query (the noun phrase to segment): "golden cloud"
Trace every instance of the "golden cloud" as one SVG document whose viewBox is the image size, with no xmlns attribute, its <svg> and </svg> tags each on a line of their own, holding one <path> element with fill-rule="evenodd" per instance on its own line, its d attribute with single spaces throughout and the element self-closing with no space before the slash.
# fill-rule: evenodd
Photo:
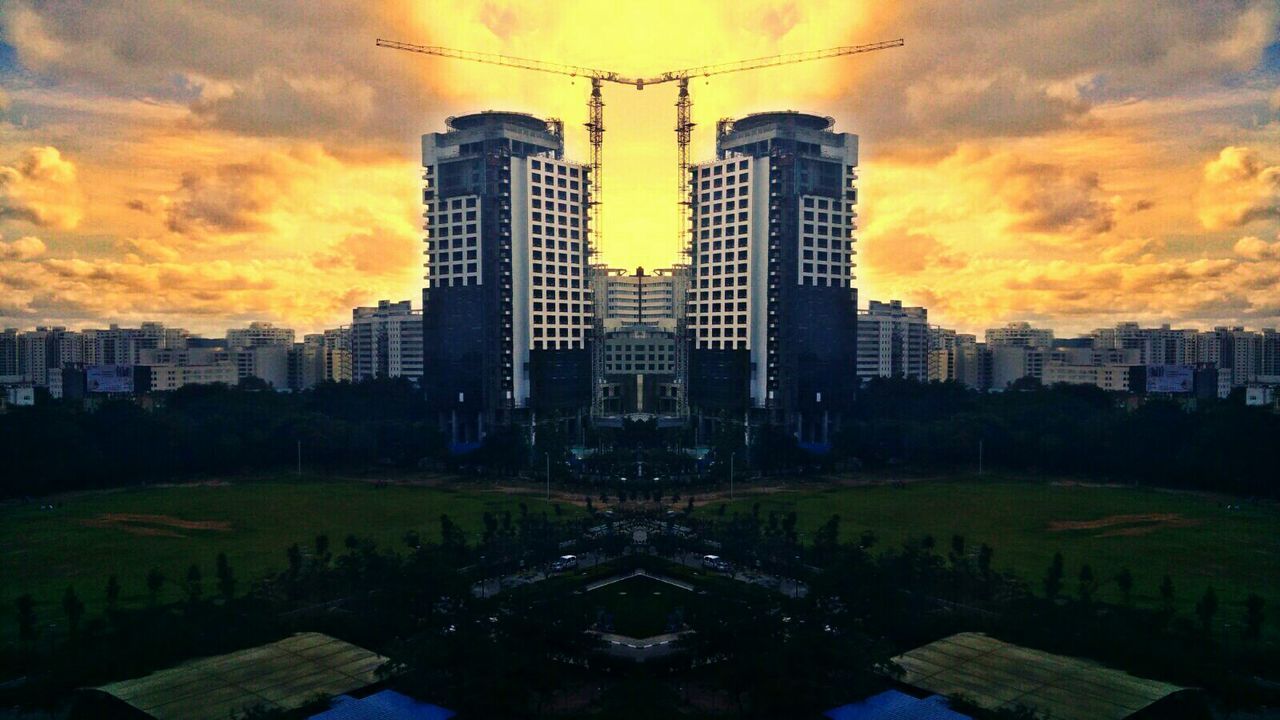
<svg viewBox="0 0 1280 720">
<path fill-rule="evenodd" d="M 1242 226 L 1258 220 L 1280 217 L 1280 166 L 1267 166 L 1257 152 L 1247 147 L 1230 146 L 1221 150 L 1217 158 L 1205 164 L 1204 179 L 1198 195 L 1199 217 L 1204 227 L 1211 230 Z"/>
<path fill-rule="evenodd" d="M 27 236 L 21 237 L 11 242 L 5 242 L 0 235 L 0 259 L 13 260 L 31 260 L 44 254 L 47 248 L 42 240 L 33 236 Z"/>
<path fill-rule="evenodd" d="M 28 148 L 13 166 L 0 166 L 0 219 L 19 219 L 35 225 L 60 229 L 75 229 L 83 215 L 84 197 L 76 181 L 76 166 L 64 158 L 56 147 L 46 146 Z"/>
</svg>

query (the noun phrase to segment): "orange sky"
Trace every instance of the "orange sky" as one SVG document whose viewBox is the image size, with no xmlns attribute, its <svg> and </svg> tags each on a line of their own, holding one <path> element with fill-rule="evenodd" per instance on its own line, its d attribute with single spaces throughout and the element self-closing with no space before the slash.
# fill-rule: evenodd
<svg viewBox="0 0 1280 720">
<path fill-rule="evenodd" d="M 838 129 L 862 136 L 858 286 L 862 297 L 927 305 L 933 322 L 970 331 L 1016 319 L 1051 324 L 1066 334 L 1129 319 L 1197 326 L 1228 322 L 1273 327 L 1280 319 L 1280 14 L 1276 3 L 1056 2 L 541 2 L 237 4 L 140 0 L 125 4 L 47 5 L 10 0 L 0 16 L 0 326 L 61 323 L 78 327 L 156 319 L 211 334 L 259 318 L 309 331 L 349 321 L 352 305 L 421 296 L 418 134 L 442 129 L 444 117 L 493 107 L 563 118 L 571 157 L 586 160 L 585 82 L 374 48 L 377 36 L 648 74 L 673 68 L 903 37 L 906 48 L 693 82 L 696 160 L 710 156 L 716 119 L 769 109 L 798 109 L 835 116 Z M 667 265 L 676 253 L 675 87 L 606 87 L 604 261 L 622 267 Z"/>
</svg>

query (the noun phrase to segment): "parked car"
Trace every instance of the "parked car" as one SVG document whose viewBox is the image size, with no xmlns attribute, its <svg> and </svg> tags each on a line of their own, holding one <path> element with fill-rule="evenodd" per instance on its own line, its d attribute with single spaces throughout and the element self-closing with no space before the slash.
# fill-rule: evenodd
<svg viewBox="0 0 1280 720">
<path fill-rule="evenodd" d="M 550 568 L 551 572 L 564 572 L 570 570 L 577 569 L 579 565 L 578 559 L 576 555 L 563 555 L 552 562 Z"/>
<path fill-rule="evenodd" d="M 732 572 L 732 567 L 729 562 L 717 555 L 712 555 L 708 554 L 703 556 L 702 564 L 704 568 L 714 571 L 727 573 Z"/>
</svg>

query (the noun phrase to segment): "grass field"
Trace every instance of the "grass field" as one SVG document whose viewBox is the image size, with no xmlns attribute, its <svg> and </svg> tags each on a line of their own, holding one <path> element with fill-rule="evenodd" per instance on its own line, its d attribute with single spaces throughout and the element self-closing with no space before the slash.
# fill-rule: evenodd
<svg viewBox="0 0 1280 720">
<path fill-rule="evenodd" d="M 60 597 L 72 585 L 93 614 L 105 606 L 105 587 L 110 574 L 119 576 L 122 605 L 141 605 L 147 601 L 145 578 L 151 567 L 159 568 L 171 581 L 161 595 L 162 601 L 180 598 L 179 584 L 192 563 L 201 566 L 206 593 L 215 592 L 214 566 L 217 554 L 224 551 L 243 591 L 251 581 L 287 567 L 286 549 L 295 542 L 308 550 L 319 533 L 328 535 L 333 554 L 345 552 L 343 542 L 348 534 L 374 538 L 380 546 L 404 550 L 402 539 L 410 529 L 427 541 L 439 541 L 439 516 L 446 513 L 467 532 L 469 542 L 477 542 L 484 511 L 517 511 L 521 497 L 488 492 L 394 485 L 381 487 L 365 482 L 238 482 L 229 484 L 142 488 L 80 494 L 25 504 L 0 505 L 0 641 L 16 636 L 16 597 L 29 592 L 36 598 L 39 621 L 65 624 Z M 524 498 L 532 513 L 546 509 L 540 498 Z M 582 510 L 565 505 L 566 516 Z M 41 510 L 41 504 L 54 503 L 54 510 Z"/>
<path fill-rule="evenodd" d="M 646 577 L 634 577 L 590 591 L 586 597 L 597 608 L 602 609 L 612 617 L 614 632 L 636 638 L 646 638 L 666 632 L 669 617 L 691 595 L 690 591 Z"/>
<path fill-rule="evenodd" d="M 1269 609 L 1280 605 L 1280 511 L 1272 504 L 1254 505 L 1233 499 L 1151 489 L 1070 484 L 972 480 L 923 482 L 761 494 L 738 499 L 728 511 L 748 512 L 759 501 L 762 513 L 796 511 L 803 542 L 811 542 L 813 532 L 833 514 L 840 515 L 842 539 L 850 542 L 869 529 L 879 537 L 879 549 L 898 546 L 911 537 L 934 536 L 939 554 L 947 555 L 953 534 L 963 535 L 971 555 L 983 542 L 994 548 L 994 568 L 1012 571 L 1029 582 L 1037 593 L 1054 552 L 1062 552 L 1066 566 L 1065 593 L 1074 594 L 1080 565 L 1088 562 L 1103 584 L 1097 597 L 1117 601 L 1121 594 L 1112 579 L 1125 566 L 1134 574 L 1134 603 L 1154 605 L 1159 602 L 1158 586 L 1164 574 L 1171 575 L 1179 605 L 1189 610 L 1209 585 L 1214 587 L 1224 608 L 1238 610 L 1252 591 L 1267 599 Z M 700 513 L 715 513 L 715 503 L 702 508 Z"/>
</svg>

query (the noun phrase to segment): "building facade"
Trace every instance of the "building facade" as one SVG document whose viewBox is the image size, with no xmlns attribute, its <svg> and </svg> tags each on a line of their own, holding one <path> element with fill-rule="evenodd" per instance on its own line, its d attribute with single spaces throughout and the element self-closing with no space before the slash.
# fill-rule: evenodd
<svg viewBox="0 0 1280 720">
<path fill-rule="evenodd" d="M 857 324 L 857 373 L 860 380 L 865 381 L 879 377 L 902 377 L 925 381 L 929 380 L 929 356 L 930 334 L 927 318 L 927 310 L 923 307 L 904 307 L 900 301 L 881 302 L 869 301 L 867 310 L 859 312 Z"/>
<path fill-rule="evenodd" d="M 376 307 L 358 307 L 353 309 L 350 341 L 352 368 L 352 377 L 355 381 L 384 377 L 403 377 L 419 381 L 423 372 L 423 327 L 421 311 L 413 311 L 409 300 L 394 303 L 381 299 Z"/>
<path fill-rule="evenodd" d="M 790 428 L 801 441 L 826 442 L 832 411 L 839 412 L 851 402 L 856 388 L 856 290 L 854 286 L 854 230 L 856 226 L 858 136 L 832 132 L 832 119 L 795 112 L 770 112 L 719 123 L 715 160 L 692 166 L 689 184 L 692 226 L 690 295 L 688 309 L 690 341 L 690 401 L 695 410 L 707 413 L 744 412 Z"/>
<path fill-rule="evenodd" d="M 590 404 L 593 303 L 589 281 L 590 255 L 588 212 L 591 203 L 589 167 L 563 159 L 562 125 L 520 113 L 486 112 L 449 119 L 447 132 L 422 136 L 427 272 L 423 294 L 424 390 L 428 403 L 442 413 L 456 443 L 478 442 L 493 423 L 510 423 L 531 412 L 570 412 Z"/>
</svg>

